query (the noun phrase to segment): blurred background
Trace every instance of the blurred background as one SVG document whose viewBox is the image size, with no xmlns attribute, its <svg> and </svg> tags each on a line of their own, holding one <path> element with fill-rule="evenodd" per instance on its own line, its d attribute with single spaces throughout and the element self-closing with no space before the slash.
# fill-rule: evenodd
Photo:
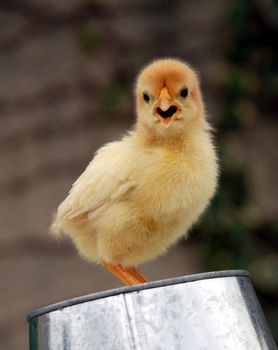
<svg viewBox="0 0 278 350">
<path fill-rule="evenodd" d="M 278 247 L 277 172 L 278 168 L 277 145 L 278 136 L 277 107 L 277 10 L 277 0 L 220 1 L 144 0 L 139 1 L 115 0 L 0 0 L 0 167 L 0 298 L 1 302 L 0 323 L 0 348 L 6 350 L 27 349 L 28 330 L 25 316 L 33 309 L 66 299 L 120 286 L 119 282 L 103 269 L 80 260 L 69 240 L 57 244 L 48 234 L 48 227 L 56 207 L 64 198 L 72 183 L 90 161 L 95 150 L 105 142 L 119 138 L 134 123 L 133 84 L 138 70 L 150 60 L 157 57 L 172 56 L 187 60 L 199 71 L 209 118 L 216 128 L 215 136 L 221 160 L 222 173 L 218 193 L 208 211 L 186 242 L 182 241 L 165 256 L 143 266 L 142 270 L 150 279 L 154 280 L 207 271 L 229 269 L 246 269 L 251 272 L 254 285 L 273 333 L 278 338 L 277 294 L 278 290 Z"/>
</svg>

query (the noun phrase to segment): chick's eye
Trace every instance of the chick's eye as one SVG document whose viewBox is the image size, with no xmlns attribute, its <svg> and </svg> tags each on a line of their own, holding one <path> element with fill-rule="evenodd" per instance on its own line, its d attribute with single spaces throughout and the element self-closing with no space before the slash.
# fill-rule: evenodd
<svg viewBox="0 0 278 350">
<path fill-rule="evenodd" d="M 184 98 L 188 96 L 188 88 L 183 88 L 180 92 L 181 97 L 185 97 Z"/>
<path fill-rule="evenodd" d="M 143 97 L 146 102 L 149 102 L 150 98 L 146 93 L 143 93 Z"/>
</svg>

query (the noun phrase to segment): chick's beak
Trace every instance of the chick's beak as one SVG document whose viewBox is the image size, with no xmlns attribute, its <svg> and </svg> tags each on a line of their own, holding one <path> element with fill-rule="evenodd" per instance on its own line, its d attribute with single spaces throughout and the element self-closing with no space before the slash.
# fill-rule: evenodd
<svg viewBox="0 0 278 350">
<path fill-rule="evenodd" d="M 167 129 L 171 124 L 175 117 L 174 118 L 175 113 L 177 110 L 177 106 L 173 104 L 172 99 L 166 86 L 164 86 L 161 90 L 159 94 L 158 100 L 158 104 L 155 107 L 155 112 L 159 115 L 159 119 L 163 124 Z"/>
<path fill-rule="evenodd" d="M 158 97 L 160 108 L 164 111 L 168 110 L 168 109 L 170 106 L 171 98 L 168 91 L 167 87 L 163 87 L 161 91 L 160 90 L 159 99 Z"/>
</svg>

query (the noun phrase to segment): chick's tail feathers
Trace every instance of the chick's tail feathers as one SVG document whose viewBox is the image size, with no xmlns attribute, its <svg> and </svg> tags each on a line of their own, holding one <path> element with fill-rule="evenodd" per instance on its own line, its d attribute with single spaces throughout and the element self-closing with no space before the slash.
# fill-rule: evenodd
<svg viewBox="0 0 278 350">
<path fill-rule="evenodd" d="M 70 207 L 67 200 L 64 200 L 59 206 L 57 211 L 53 218 L 52 223 L 49 230 L 52 235 L 57 238 L 61 237 L 65 232 L 65 224 L 69 215 L 70 211 Z"/>
<path fill-rule="evenodd" d="M 56 214 L 55 216 L 50 227 L 49 231 L 52 236 L 59 239 L 64 233 L 62 226 L 63 226 L 61 221 L 59 217 Z"/>
</svg>

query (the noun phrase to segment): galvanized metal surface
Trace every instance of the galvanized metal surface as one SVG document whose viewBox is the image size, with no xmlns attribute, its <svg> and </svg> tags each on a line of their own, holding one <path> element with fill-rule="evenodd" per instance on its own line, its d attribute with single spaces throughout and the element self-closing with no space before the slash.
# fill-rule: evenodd
<svg viewBox="0 0 278 350">
<path fill-rule="evenodd" d="M 143 285 L 123 288 L 107 292 L 75 299 L 61 303 L 37 311 L 29 315 L 30 327 L 30 350 L 226 350 L 258 350 L 262 349 L 273 350 L 277 349 L 269 331 L 249 278 L 248 272 L 240 271 L 223 272 L 203 274 L 150 283 Z"/>
</svg>

